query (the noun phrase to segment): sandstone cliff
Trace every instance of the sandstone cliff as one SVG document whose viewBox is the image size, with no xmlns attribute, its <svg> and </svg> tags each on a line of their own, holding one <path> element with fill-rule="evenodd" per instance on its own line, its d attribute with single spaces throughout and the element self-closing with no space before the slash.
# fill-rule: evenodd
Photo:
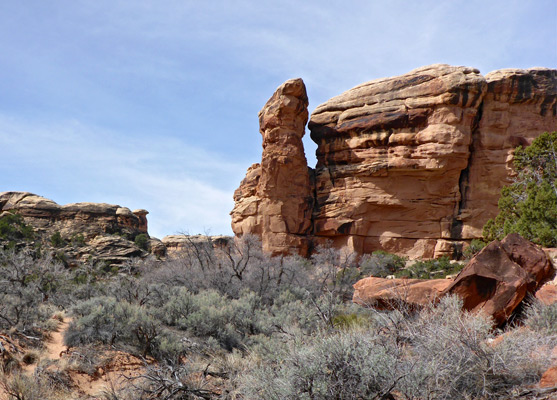
<svg viewBox="0 0 557 400">
<path fill-rule="evenodd" d="M 314 183 L 310 183 L 300 141 L 293 154 L 291 147 L 275 146 L 270 154 L 265 136 L 266 124 L 260 120 L 264 137 L 263 166 L 253 165 L 235 195 L 236 206 L 232 212 L 232 228 L 237 235 L 249 232 L 261 235 L 268 251 L 282 253 L 295 249 L 304 254 L 307 241 L 318 243 L 331 239 L 336 247 L 347 246 L 357 252 L 364 253 L 380 249 L 413 257 L 431 257 L 454 253 L 468 240 L 480 237 L 483 224 L 497 213 L 497 203 L 501 187 L 511 180 L 513 150 L 518 144 L 527 145 L 542 132 L 556 129 L 557 70 L 538 68 L 527 70 L 499 70 L 483 76 L 474 68 L 433 65 L 420 68 L 401 76 L 376 80 L 359 85 L 317 107 L 309 120 L 310 137 L 317 143 L 317 163 L 314 173 Z M 282 119 L 273 118 L 273 143 L 286 143 L 291 135 L 280 138 Z M 263 189 L 262 176 L 280 178 L 281 184 L 272 186 L 272 190 Z M 285 89 L 281 86 L 263 110 L 281 110 L 280 106 L 268 106 Z M 296 240 L 284 240 L 285 235 L 294 235 Z M 282 225 L 270 221 L 289 221 Z M 306 210 L 312 210 L 310 219 Z"/>
<path fill-rule="evenodd" d="M 148 254 L 145 250 L 138 247 L 133 240 L 140 234 L 147 234 L 147 210 L 132 211 L 127 208 L 103 203 L 77 203 L 65 205 L 59 205 L 53 201 L 27 192 L 1 192 L 0 197 L 0 216 L 10 212 L 14 212 L 22 216 L 26 224 L 32 227 L 37 237 L 35 241 L 49 247 L 53 236 L 59 234 L 59 239 L 57 245 L 65 254 L 69 262 L 93 260 L 106 262 L 110 264 L 118 264 L 126 261 L 131 257 L 143 257 Z M 154 239 L 150 247 L 161 249 Z"/>
</svg>

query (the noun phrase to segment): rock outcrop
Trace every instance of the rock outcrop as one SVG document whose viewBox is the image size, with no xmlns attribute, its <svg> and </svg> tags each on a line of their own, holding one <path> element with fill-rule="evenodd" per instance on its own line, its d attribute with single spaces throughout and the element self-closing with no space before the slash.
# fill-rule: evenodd
<svg viewBox="0 0 557 400">
<path fill-rule="evenodd" d="M 193 248 L 203 248 L 203 246 L 208 245 L 215 248 L 218 247 L 224 247 L 229 246 L 233 242 L 233 238 L 229 236 L 217 235 L 219 236 L 193 235 L 169 235 L 164 237 L 161 241 L 165 248 L 168 255 L 189 251 Z"/>
<path fill-rule="evenodd" d="M 57 234 L 58 240 L 55 246 L 65 253 L 69 262 L 90 260 L 106 262 L 110 264 L 118 264 L 124 262 L 132 257 L 143 257 L 148 254 L 145 250 L 138 247 L 134 242 L 134 238 L 141 234 L 147 234 L 147 210 L 137 210 L 133 212 L 128 208 L 102 203 L 77 203 L 65 205 L 59 205 L 53 201 L 28 192 L 1 192 L 0 197 L 0 216 L 6 213 L 13 212 L 22 216 L 26 224 L 32 227 L 39 241 L 50 247 L 53 236 Z"/>
<path fill-rule="evenodd" d="M 463 298 L 463 308 L 468 311 L 481 312 L 493 318 L 497 326 L 504 325 L 518 308 L 524 299 L 529 299 L 529 295 L 534 295 L 545 304 L 551 304 L 557 301 L 555 287 L 551 279 L 555 277 L 555 270 L 545 252 L 540 248 L 517 234 L 510 234 L 501 241 L 493 241 L 475 256 L 454 279 L 389 279 L 370 277 L 359 280 L 354 286 L 353 302 L 363 306 L 384 309 L 400 307 L 420 308 L 448 294 L 455 294 Z"/>
<path fill-rule="evenodd" d="M 453 235 L 465 239 L 481 237 L 482 229 L 487 220 L 498 214 L 497 205 L 502 186 L 510 183 L 514 172 L 512 162 L 513 151 L 518 145 L 527 146 L 542 133 L 547 131 L 551 132 L 557 129 L 556 103 L 557 95 L 557 70 L 536 68 L 531 70 L 510 69 L 498 70 L 486 75 L 487 91 L 480 108 L 481 117 L 472 138 L 470 158 L 467 168 L 462 172 L 461 187 L 461 200 L 453 228 Z"/>
<path fill-rule="evenodd" d="M 403 306 L 413 309 L 422 307 L 440 298 L 444 291 L 453 281 L 449 279 L 434 279 L 430 280 L 418 279 L 389 279 L 373 277 L 369 277 L 359 280 L 354 286 L 353 302 L 366 307 L 371 307 L 379 309 L 390 309 Z"/>
<path fill-rule="evenodd" d="M 232 213 L 232 227 L 235 234 L 254 233 L 260 235 L 267 249 L 276 253 L 297 250 L 303 253 L 308 239 L 315 244 L 330 239 L 336 247 L 347 247 L 359 253 L 366 253 L 380 249 L 417 258 L 428 258 L 454 254 L 460 250 L 465 242 L 481 236 L 481 230 L 487 219 L 495 216 L 501 187 L 512 179 L 512 152 L 516 146 L 529 144 L 536 136 L 557 126 L 557 70 L 538 68 L 527 70 L 499 70 L 482 77 L 477 69 L 444 65 L 434 65 L 417 69 L 401 76 L 376 80 L 359 85 L 317 107 L 310 118 L 311 137 L 317 144 L 317 166 L 308 176 L 300 140 L 303 130 L 304 112 L 292 112 L 288 115 L 298 115 L 293 132 L 291 117 L 284 119 L 277 117 L 288 105 L 280 101 L 292 80 L 281 86 L 260 114 L 261 128 L 264 138 L 263 164 L 252 166 L 235 194 L 236 205 Z M 306 103 L 305 92 L 295 106 Z"/>
<path fill-rule="evenodd" d="M 527 295 L 535 293 L 543 284 L 554 277 L 555 271 L 544 251 L 540 248 L 516 234 L 510 234 L 501 241 L 494 241 L 479 252 L 465 267 L 459 274 L 451 285 L 446 288 L 443 294 L 458 294 L 463 300 L 463 308 L 470 311 L 480 311 L 492 316 L 498 326 L 504 324 Z"/>
<path fill-rule="evenodd" d="M 310 182 L 310 177 L 302 141 L 308 117 L 308 100 L 304 83 L 301 79 L 292 79 L 280 86 L 259 113 L 260 131 L 263 137 L 263 151 L 261 164 L 255 164 L 248 170 L 248 174 L 234 195 L 236 203 L 232 215 L 232 224 L 234 232 L 238 235 L 246 233 L 255 233 L 261 235 L 263 249 L 274 254 L 294 251 L 306 255 L 308 248 L 308 238 L 312 229 L 311 221 L 313 192 Z"/>
</svg>

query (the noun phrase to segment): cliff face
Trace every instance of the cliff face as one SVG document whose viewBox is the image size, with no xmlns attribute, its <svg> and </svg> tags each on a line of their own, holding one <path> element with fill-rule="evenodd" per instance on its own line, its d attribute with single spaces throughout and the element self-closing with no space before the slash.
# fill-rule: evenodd
<svg viewBox="0 0 557 400">
<path fill-rule="evenodd" d="M 50 240 L 54 234 L 60 233 L 60 240 L 58 245 L 65 253 L 70 263 L 77 261 L 85 262 L 90 259 L 94 261 L 102 261 L 112 264 L 119 264 L 128 260 L 132 257 L 145 257 L 148 253 L 134 244 L 133 239 L 140 234 L 147 234 L 147 210 L 141 210 L 131 211 L 127 208 L 103 203 L 77 203 L 65 205 L 59 205 L 53 201 L 28 192 L 1 192 L 0 197 L 0 216 L 10 212 L 14 212 L 22 216 L 26 224 L 33 228 L 37 241 L 46 246 L 50 246 Z M 149 245 L 155 250 L 156 242 Z"/>
<path fill-rule="evenodd" d="M 292 158 L 287 148 L 276 146 L 272 154 L 280 163 L 266 163 L 265 138 L 262 167 L 253 166 L 235 194 L 236 206 L 232 212 L 233 230 L 238 235 L 248 232 L 260 234 L 269 251 L 278 252 L 301 248 L 293 241 L 284 246 L 276 229 L 265 229 L 257 221 L 290 218 L 287 227 L 295 226 L 298 243 L 304 237 L 316 243 L 331 239 L 336 247 L 347 246 L 360 254 L 380 249 L 414 257 L 431 257 L 454 253 L 463 242 L 480 236 L 483 224 L 497 213 L 497 203 L 501 187 L 510 181 L 512 174 L 512 151 L 518 144 L 527 145 L 539 134 L 556 128 L 557 69 L 498 70 L 483 77 L 473 68 L 431 65 L 398 77 L 375 80 L 355 87 L 317 107 L 309 120 L 310 137 L 318 144 L 314 192 L 306 176 L 300 155 Z M 267 176 L 281 176 L 283 182 L 293 182 L 292 190 L 281 196 L 279 186 L 274 186 L 274 196 L 280 197 L 280 208 L 252 206 L 250 213 L 245 212 L 246 199 L 250 198 L 250 204 L 261 204 L 265 198 L 260 189 L 264 169 Z M 306 212 L 292 212 L 292 206 L 299 210 L 313 209 L 309 220 Z M 292 193 L 301 194 L 291 203 Z"/>
</svg>

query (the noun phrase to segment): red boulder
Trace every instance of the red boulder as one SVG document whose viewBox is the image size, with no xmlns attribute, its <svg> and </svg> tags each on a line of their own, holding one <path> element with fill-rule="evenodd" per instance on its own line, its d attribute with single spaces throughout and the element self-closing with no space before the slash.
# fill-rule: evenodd
<svg viewBox="0 0 557 400">
<path fill-rule="evenodd" d="M 493 317 L 497 325 L 501 325 L 505 323 L 516 308 L 529 293 L 534 293 L 544 283 L 551 279 L 555 273 L 554 269 L 544 251 L 540 248 L 517 234 L 510 234 L 501 241 L 494 241 L 487 246 L 469 262 L 443 294 L 457 294 L 463 298 L 464 303 L 463 308 L 470 311 L 481 311 Z"/>
</svg>

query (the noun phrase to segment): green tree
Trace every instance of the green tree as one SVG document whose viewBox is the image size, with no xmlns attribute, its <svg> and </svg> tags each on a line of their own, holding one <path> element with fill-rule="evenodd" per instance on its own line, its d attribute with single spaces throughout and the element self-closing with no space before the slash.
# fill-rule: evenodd
<svg viewBox="0 0 557 400">
<path fill-rule="evenodd" d="M 514 183 L 503 188 L 498 205 L 499 213 L 495 219 L 490 219 L 484 227 L 483 234 L 484 238 L 488 240 L 500 239 L 510 233 L 518 233 L 530 240 L 543 246 L 552 247 L 557 246 L 557 132 L 542 134 L 527 148 L 518 147 L 515 153 L 514 165 L 517 172 L 517 176 Z"/>
<path fill-rule="evenodd" d="M 15 241 L 24 240 L 28 241 L 34 238 L 33 228 L 25 223 L 23 218 L 21 215 L 14 212 L 5 212 L 0 217 L 0 241 L 7 241 L 8 243 L 15 243 Z"/>
</svg>

